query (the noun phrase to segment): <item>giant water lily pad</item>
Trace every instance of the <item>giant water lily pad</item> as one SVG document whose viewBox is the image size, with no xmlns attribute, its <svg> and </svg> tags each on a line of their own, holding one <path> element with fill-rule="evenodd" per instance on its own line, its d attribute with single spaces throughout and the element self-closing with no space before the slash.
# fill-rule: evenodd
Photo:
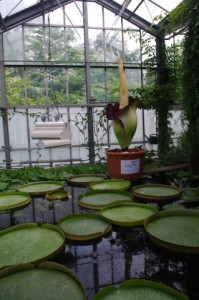
<svg viewBox="0 0 199 300">
<path fill-rule="evenodd" d="M 0 212 L 3 211 L 7 211 L 20 209 L 30 204 L 31 200 L 31 198 L 29 194 L 28 193 L 18 192 L 1 192 L 0 195 Z"/>
<path fill-rule="evenodd" d="M 169 202 L 174 200 L 175 199 L 180 197 L 182 193 L 182 190 L 179 188 L 173 186 L 160 184 L 147 184 L 145 185 L 141 185 L 133 187 L 132 192 L 134 197 L 135 197 L 144 201 L 149 202 Z"/>
<path fill-rule="evenodd" d="M 73 215 L 69 215 L 63 218 L 59 221 L 59 225 L 62 229 L 64 231 L 65 235 L 68 239 L 79 241 L 91 240 L 92 239 L 98 238 L 103 236 L 107 233 L 112 229 L 111 223 L 101 216 L 93 214 L 75 214 Z"/>
<path fill-rule="evenodd" d="M 30 262 L 38 262 L 47 258 L 52 257 L 58 253 L 63 248 L 65 240 L 65 236 L 61 229 L 54 225 L 49 224 L 45 224 L 40 226 L 34 223 L 25 224 L 14 226 L 4 230 L 0 231 L 0 247 L 1 251 L 0 260 L 0 269 L 7 266 Z"/>
<path fill-rule="evenodd" d="M 157 212 L 157 209 L 151 206 L 146 204 L 134 203 L 119 203 L 121 204 L 116 204 L 107 206 L 101 209 L 101 210 L 100 214 L 109 220 L 112 224 L 122 226 L 136 226 L 143 225 L 144 220 L 156 212 Z"/>
<path fill-rule="evenodd" d="M 162 211 L 157 213 L 145 220 L 144 225 L 147 233 L 152 241 L 157 245 L 164 248 L 182 253 L 199 254 L 199 211 L 190 209 L 183 209 L 179 210 L 174 210 Z"/>
<path fill-rule="evenodd" d="M 105 190 L 103 191 L 89 191 L 84 194 L 80 195 L 79 194 L 78 201 L 77 201 L 80 206 L 91 209 L 100 209 L 105 206 L 108 205 L 113 204 L 118 202 L 122 202 L 131 201 L 132 197 L 132 194 L 128 192 L 124 191 L 117 191 Z"/>
<path fill-rule="evenodd" d="M 188 300 L 187 297 L 176 290 L 165 285 L 157 282 L 148 280 L 140 279 L 133 280 L 126 281 L 121 284 L 119 288 L 112 286 L 107 287 L 98 292 L 93 298 L 93 300 L 134 300 L 134 299 L 139 300 L 145 300 L 143 299 L 152 300 L 156 299 L 161 300 Z"/>
<path fill-rule="evenodd" d="M 22 192 L 26 192 L 32 195 L 44 195 L 52 191 L 54 191 L 63 188 L 63 182 L 51 181 L 38 181 L 40 182 L 35 182 L 19 186 L 17 189 L 17 190 Z"/>
<path fill-rule="evenodd" d="M 128 190 L 130 187 L 131 186 L 131 182 L 129 180 L 117 179 L 108 179 L 106 180 L 100 181 L 92 183 L 89 186 L 91 190 L 118 190 L 116 191 Z"/>
<path fill-rule="evenodd" d="M 67 182 L 69 185 L 78 187 L 79 186 L 87 186 L 92 183 L 94 182 L 101 181 L 107 178 L 108 177 L 102 174 L 82 174 L 78 175 L 70 176 L 67 181 Z"/>
<path fill-rule="evenodd" d="M 45 262 L 40 264 L 37 268 L 31 264 L 26 264 L 8 268 L 6 268 L 0 272 L 0 299 L 9 300 L 23 300 L 27 299 L 32 300 L 38 300 L 42 299 L 49 300 L 53 300 L 57 299 L 62 300 L 72 299 L 85 300 L 86 298 L 85 288 L 77 277 L 67 268 L 59 264 L 51 262 Z"/>
</svg>

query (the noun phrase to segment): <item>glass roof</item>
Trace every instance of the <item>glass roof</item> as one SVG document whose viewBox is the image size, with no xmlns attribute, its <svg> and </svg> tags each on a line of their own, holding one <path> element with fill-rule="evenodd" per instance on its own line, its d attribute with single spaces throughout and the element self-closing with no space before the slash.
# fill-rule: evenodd
<svg viewBox="0 0 199 300">
<path fill-rule="evenodd" d="M 0 11 L 3 18 L 4 18 L 11 15 L 23 10 L 36 4 L 40 2 L 40 0 L 11 0 L 13 1 L 7 0 L 0 0 Z"/>
<path fill-rule="evenodd" d="M 122 7 L 118 13 L 119 17 L 126 8 L 134 13 L 140 17 L 153 24 L 157 23 L 160 21 L 154 18 L 161 15 L 163 17 L 180 3 L 183 1 L 181 0 L 174 0 L 170 1 L 160 0 L 110 0 L 112 1 L 107 0 L 107 2 L 114 2 L 118 4 L 122 5 Z M 13 1 L 7 0 L 0 0 L 0 12 L 3 19 L 14 14 L 41 2 L 47 2 L 52 0 L 11 0 Z M 77 2 L 79 1 L 57 0 L 53 0 L 56 4 L 56 1 L 59 5 L 63 5 L 72 2 Z"/>
</svg>

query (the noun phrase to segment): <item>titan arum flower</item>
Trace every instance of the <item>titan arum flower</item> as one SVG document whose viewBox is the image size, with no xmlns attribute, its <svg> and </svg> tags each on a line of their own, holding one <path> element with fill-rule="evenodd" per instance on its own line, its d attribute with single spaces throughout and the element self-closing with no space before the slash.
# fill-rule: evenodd
<svg viewBox="0 0 199 300">
<path fill-rule="evenodd" d="M 112 104 L 108 104 L 106 111 L 106 115 L 107 119 L 112 120 L 112 124 L 114 132 L 119 144 L 123 151 L 127 151 L 131 143 L 137 128 L 137 115 L 136 111 L 137 107 L 141 108 L 142 104 L 142 101 L 133 97 L 128 95 L 128 88 L 121 58 L 119 58 L 118 63 L 118 67 L 120 83 L 120 99 L 119 103 Z"/>
</svg>

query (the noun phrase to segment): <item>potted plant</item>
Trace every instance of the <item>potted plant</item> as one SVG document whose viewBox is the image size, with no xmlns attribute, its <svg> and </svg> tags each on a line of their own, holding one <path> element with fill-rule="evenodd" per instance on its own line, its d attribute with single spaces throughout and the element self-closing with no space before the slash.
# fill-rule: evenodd
<svg viewBox="0 0 199 300">
<path fill-rule="evenodd" d="M 120 85 L 120 99 L 118 103 L 110 104 L 107 105 L 105 112 L 107 119 L 112 121 L 113 130 L 121 149 L 106 150 L 108 170 L 108 175 L 112 178 L 135 179 L 141 176 L 143 172 L 145 151 L 144 149 L 139 147 L 131 149 L 129 147 L 131 143 L 137 128 L 137 116 L 136 111 L 137 107 L 142 108 L 142 102 L 138 97 L 129 96 L 128 92 L 128 88 L 121 58 L 119 58 L 118 62 L 118 66 Z"/>
</svg>

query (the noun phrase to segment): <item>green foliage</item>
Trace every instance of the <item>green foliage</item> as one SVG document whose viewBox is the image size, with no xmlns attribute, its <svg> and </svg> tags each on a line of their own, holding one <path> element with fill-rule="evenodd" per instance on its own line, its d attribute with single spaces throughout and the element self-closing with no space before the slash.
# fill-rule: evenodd
<svg viewBox="0 0 199 300">
<path fill-rule="evenodd" d="M 167 18 L 168 22 L 166 28 L 165 28 L 168 33 L 175 32 L 173 31 L 179 30 L 187 26 L 188 23 L 191 18 L 191 12 L 197 5 L 196 1 L 188 0 L 183 0 L 179 5 L 168 14 Z"/>
<path fill-rule="evenodd" d="M 187 153 L 184 148 L 182 148 L 178 146 L 173 146 L 166 152 L 168 153 L 160 154 L 159 157 L 160 161 L 163 166 L 172 165 L 181 164 L 189 161 L 189 158 Z"/>
<path fill-rule="evenodd" d="M 157 119 L 157 127 L 159 139 L 158 140 L 158 151 L 162 154 L 166 153 L 172 145 L 172 136 L 173 132 L 170 125 L 172 116 L 170 111 L 175 103 L 179 104 L 182 97 L 182 55 L 183 43 L 176 44 L 166 47 L 160 37 L 156 45 L 153 38 L 144 34 L 142 37 L 141 43 L 144 57 L 146 58 L 143 63 L 143 67 L 146 68 L 146 73 L 143 87 L 133 89 L 129 91 L 135 96 L 141 97 L 144 103 L 144 107 L 147 109 L 153 109 L 156 111 Z"/>
<path fill-rule="evenodd" d="M 13 184 L 16 187 L 25 183 L 38 181 L 43 180 L 66 181 L 69 176 L 81 174 L 107 174 L 107 169 L 106 164 L 99 163 L 95 164 L 85 164 L 69 166 L 54 168 L 45 169 L 39 166 L 33 167 L 27 167 L 18 169 L 0 170 L 0 179 L 1 183 L 0 190 L 3 191 L 13 189 Z"/>
<path fill-rule="evenodd" d="M 199 109 L 199 77 L 198 73 L 199 67 L 199 60 L 195 58 L 197 58 L 199 54 L 199 3 L 192 0 L 188 0 L 189 4 L 192 5 L 189 14 L 190 17 L 187 31 L 185 39 L 184 50 L 184 55 L 183 68 L 184 72 L 183 79 L 184 92 L 183 97 L 183 102 L 184 118 L 188 121 L 187 128 L 187 132 L 186 139 L 187 143 L 189 143 L 191 151 L 191 159 L 193 163 L 193 168 L 198 168 L 198 164 L 195 163 L 198 161 L 199 145 L 199 119 L 198 115 Z"/>
<path fill-rule="evenodd" d="M 143 62 L 143 66 L 147 71 L 144 79 L 144 83 L 143 87 L 130 90 L 134 94 L 140 95 L 144 102 L 144 107 L 147 109 L 154 109 L 158 112 L 158 108 L 165 105 L 164 99 L 167 99 L 170 109 L 175 103 L 179 103 L 182 98 L 182 64 L 183 42 L 180 42 L 164 48 L 164 46 L 156 48 L 156 46 L 152 43 L 151 38 L 145 38 L 144 34 L 142 41 L 143 55 L 146 55 L 147 59 Z M 168 75 L 164 78 L 163 82 L 159 82 L 158 77 L 158 70 L 155 68 L 158 64 L 158 56 L 156 51 L 164 51 L 164 73 Z"/>
</svg>

